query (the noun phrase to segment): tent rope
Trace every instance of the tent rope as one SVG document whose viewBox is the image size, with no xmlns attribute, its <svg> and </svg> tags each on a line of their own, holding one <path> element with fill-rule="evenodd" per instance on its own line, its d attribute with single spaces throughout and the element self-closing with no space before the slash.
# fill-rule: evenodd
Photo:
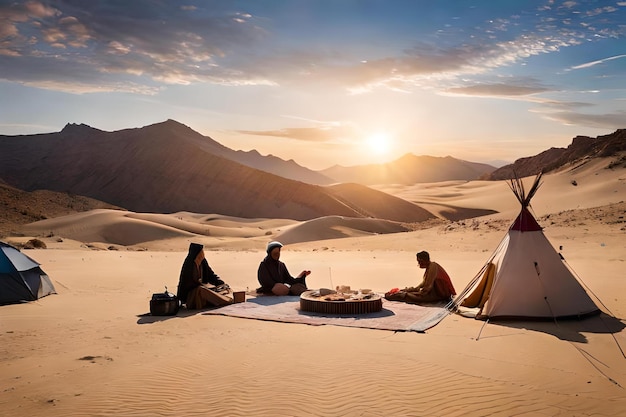
<svg viewBox="0 0 626 417">
<path fill-rule="evenodd" d="M 604 303 L 589 287 L 569 264 L 561 253 L 559 255 L 563 262 L 570 271 L 576 278 L 593 296 L 604 308 L 609 315 L 617 320 L 621 320 L 616 317 L 612 312 Z M 607 330 L 608 330 L 617 346 L 623 357 L 626 359 L 626 354 L 614 334 L 611 332 L 609 327 L 601 316 L 600 317 L 601 321 Z"/>
<path fill-rule="evenodd" d="M 563 262 L 576 278 L 594 297 L 606 310 L 609 314 L 615 318 L 617 318 L 615 316 L 603 302 L 588 286 L 578 275 L 565 259 L 561 253 L 559 253 L 560 256 Z"/>
<path fill-rule="evenodd" d="M 577 349 L 580 354 L 585 358 L 592 367 L 596 369 L 599 373 L 610 381 L 610 382 L 623 389 L 623 387 L 619 383 L 609 376 L 599 368 L 596 364 L 591 361 L 590 356 L 593 358 L 593 356 L 589 355 L 589 353 L 577 346 L 572 342 L 568 342 L 576 349 Z"/>
</svg>

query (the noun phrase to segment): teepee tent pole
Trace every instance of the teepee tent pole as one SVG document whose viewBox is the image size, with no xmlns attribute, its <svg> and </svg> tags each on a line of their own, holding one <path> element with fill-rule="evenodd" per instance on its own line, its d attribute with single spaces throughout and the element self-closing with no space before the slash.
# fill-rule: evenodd
<svg viewBox="0 0 626 417">
<path fill-rule="evenodd" d="M 568 268 L 580 283 L 584 286 L 586 290 L 590 292 L 593 296 L 602 306 L 611 317 L 616 318 L 616 317 L 608 307 L 604 303 L 588 286 L 580 277 L 565 259 L 561 253 L 559 253 L 562 260 Z M 623 349 L 621 345 L 613 333 L 609 332 L 623 357 L 626 359 L 626 354 Z M 610 330 L 609 327 L 600 314 L 600 319 L 607 330 Z"/>
</svg>

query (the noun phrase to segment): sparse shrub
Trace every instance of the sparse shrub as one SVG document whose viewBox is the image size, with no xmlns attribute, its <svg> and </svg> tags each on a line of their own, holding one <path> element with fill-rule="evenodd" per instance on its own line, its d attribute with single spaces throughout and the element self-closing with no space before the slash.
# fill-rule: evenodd
<svg viewBox="0 0 626 417">
<path fill-rule="evenodd" d="M 626 156 L 622 156 L 622 157 L 618 159 L 611 162 L 607 167 L 607 169 L 612 169 L 622 167 L 626 167 Z"/>
<path fill-rule="evenodd" d="M 31 239 L 24 244 L 23 248 L 26 249 L 46 249 L 47 245 L 42 241 L 40 239 L 34 238 L 35 239 Z"/>
</svg>

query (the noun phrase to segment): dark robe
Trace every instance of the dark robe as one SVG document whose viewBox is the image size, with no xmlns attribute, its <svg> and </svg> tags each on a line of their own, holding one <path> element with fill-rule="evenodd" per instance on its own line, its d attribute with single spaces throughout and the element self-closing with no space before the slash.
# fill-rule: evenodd
<svg viewBox="0 0 626 417">
<path fill-rule="evenodd" d="M 203 246 L 191 243 L 189 252 L 183 263 L 181 270 L 178 286 L 177 295 L 181 302 L 185 303 L 190 292 L 192 290 L 202 284 L 210 284 L 216 286 L 225 284 L 224 283 L 209 265 L 206 259 L 203 259 L 199 267 L 195 264 L 195 259 Z"/>
<path fill-rule="evenodd" d="M 305 278 L 295 278 L 291 276 L 285 264 L 279 260 L 275 260 L 268 254 L 259 265 L 258 270 L 258 280 L 261 286 L 257 291 L 260 293 L 272 293 L 272 289 L 275 284 L 279 283 L 291 285 L 298 284 L 303 284 L 306 288 Z"/>
</svg>

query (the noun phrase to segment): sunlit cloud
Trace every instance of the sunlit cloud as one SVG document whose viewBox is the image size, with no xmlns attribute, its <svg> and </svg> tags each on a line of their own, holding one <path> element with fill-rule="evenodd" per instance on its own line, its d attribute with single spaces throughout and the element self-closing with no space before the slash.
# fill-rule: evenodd
<svg viewBox="0 0 626 417">
<path fill-rule="evenodd" d="M 545 0 L 542 4 L 519 2 L 387 2 L 380 0 L 369 1 L 367 10 L 361 10 L 358 2 L 337 2 L 343 6 L 331 9 L 326 2 L 307 2 L 307 8 L 295 7 L 289 0 L 259 1 L 171 2 L 147 0 L 121 1 L 0 1 L 0 90 L 21 98 L 24 111 L 13 110 L 20 122 L 28 111 L 27 100 L 43 103 L 47 99 L 65 100 L 63 108 L 41 116 L 43 125 L 56 118 L 87 114 L 86 122 L 126 124 L 171 117 L 213 132 L 224 132 L 243 149 L 260 142 L 268 149 L 277 142 L 281 152 L 311 148 L 333 151 L 366 147 L 372 132 L 385 132 L 396 142 L 415 147 L 414 131 L 429 137 L 431 142 L 490 136 L 499 124 L 527 123 L 527 130 L 574 131 L 563 126 L 570 123 L 588 130 L 613 128 L 623 108 L 623 76 L 626 2 Z M 109 111 L 117 116 L 92 115 L 101 103 L 119 102 L 125 104 Z M 450 126 L 450 119 L 459 120 L 458 126 Z"/>
<path fill-rule="evenodd" d="M 145 2 L 139 1 L 122 5 L 124 9 L 117 10 L 110 5 L 103 9 L 96 3 L 85 4 L 83 9 L 72 9 L 71 16 L 34 0 L 23 4 L 16 3 L 0 7 L 0 57 L 2 66 L 9 69 L 0 74 L 0 78 L 43 88 L 55 88 L 60 85 L 63 91 L 75 90 L 86 91 L 85 86 L 69 90 L 57 79 L 73 73 L 88 82 L 84 74 L 88 74 L 95 91 L 106 90 L 105 74 L 124 74 L 132 76 L 146 76 L 164 84 L 188 84 L 199 82 L 229 85 L 271 85 L 275 83 L 252 72 L 216 63 L 216 59 L 223 59 L 234 46 L 252 45 L 261 33 L 252 25 L 245 24 L 253 17 L 245 13 L 205 14 L 191 21 L 176 14 L 198 12 L 197 6 L 180 8 L 180 12 L 159 10 L 170 14 L 168 20 L 155 19 L 132 12 L 132 8 L 141 9 Z M 28 68 L 27 77 L 23 78 L 21 69 L 29 65 L 33 57 L 40 58 L 39 65 Z M 136 79 L 128 82 L 128 92 L 137 92 L 136 85 L 143 80 Z M 90 66 L 89 70 L 79 75 L 80 66 Z M 119 91 L 120 83 L 112 91 Z"/>
<path fill-rule="evenodd" d="M 352 93 L 358 92 L 363 93 L 379 88 L 387 88 L 400 91 L 409 91 L 414 88 L 432 89 L 445 84 L 446 81 L 456 80 L 464 76 L 484 74 L 501 67 L 505 67 L 533 56 L 557 51 L 561 48 L 579 44 L 580 40 L 573 38 L 526 35 L 511 41 L 486 44 L 467 44 L 444 48 L 438 48 L 431 45 L 417 45 L 400 56 L 370 60 L 353 65 L 323 65 L 323 60 L 319 60 L 317 65 L 306 74 L 306 78 L 326 80 L 331 80 L 346 87 Z"/>
<path fill-rule="evenodd" d="M 477 85 L 465 87 L 460 87 L 450 88 L 445 91 L 448 93 L 462 95 L 491 97 L 508 96 L 525 96 L 549 91 L 548 88 L 523 86 L 504 84 L 483 84 L 481 85 Z"/>
<path fill-rule="evenodd" d="M 541 107 L 529 110 L 532 112 L 539 113 L 551 113 L 549 112 L 568 110 L 588 107 L 592 107 L 595 105 L 588 102 L 566 101 L 557 100 L 544 98 L 527 98 L 525 101 L 537 104 Z"/>
<path fill-rule="evenodd" d="M 594 35 L 606 37 L 623 37 L 626 27 L 608 24 L 602 19 L 618 10 L 613 6 L 585 8 L 577 1 L 550 5 L 561 11 L 552 18 L 538 14 L 534 22 L 535 28 L 515 34 L 510 32 L 521 16 L 499 17 L 458 37 L 463 43 L 419 43 L 406 47 L 403 52 L 361 59 L 351 50 L 331 49 L 269 49 L 261 55 L 256 49 L 264 46 L 270 35 L 270 24 L 265 29 L 252 14 L 244 11 L 221 11 L 188 4 L 180 5 L 161 4 L 155 9 L 154 4 L 141 1 L 101 7 L 100 3 L 84 3 L 73 9 L 59 9 L 34 0 L 26 2 L 0 6 L 0 58 L 5 66 L 13 66 L 16 70 L 0 74 L 3 79 L 48 87 L 62 84 L 53 81 L 62 76 L 55 68 L 67 74 L 77 73 L 74 64 L 77 59 L 90 67 L 91 82 L 101 89 L 108 84 L 102 82 L 103 74 L 112 73 L 141 77 L 165 84 L 187 85 L 201 83 L 235 86 L 295 84 L 305 82 L 337 85 L 350 94 L 365 93 L 383 88 L 408 94 L 415 89 L 437 89 L 441 83 L 469 75 L 483 74 L 512 65 L 533 56 L 550 53 L 592 40 Z M 28 70 L 29 80 L 21 79 L 19 70 L 30 62 L 19 58 L 35 56 L 47 63 Z M 129 80 L 129 91 L 136 91 L 135 85 L 144 81 L 140 79 Z M 572 68 L 579 69 L 606 61 L 602 60 Z M 556 25 L 555 18 L 559 17 L 568 24 Z M 49 69 L 47 62 L 55 63 Z"/>
<path fill-rule="evenodd" d="M 600 114 L 587 114 L 575 112 L 566 112 L 548 113 L 543 116 L 547 118 L 567 125 L 591 126 L 604 129 L 617 129 L 624 128 L 624 120 L 626 120 L 626 111 L 619 111 L 619 112 Z"/>
<path fill-rule="evenodd" d="M 287 128 L 275 130 L 253 131 L 247 130 L 240 130 L 239 133 L 260 136 L 269 136 L 308 142 L 344 142 L 351 139 L 355 136 L 355 132 L 354 128 L 348 125 L 343 125 L 330 124 L 322 126 L 306 127 Z"/>
<path fill-rule="evenodd" d="M 21 124 L 11 123 L 13 124 L 5 123 L 0 124 L 0 129 L 6 129 L 15 130 L 19 129 L 24 130 L 49 131 L 54 131 L 56 126 L 47 125 L 33 124 Z"/>
<path fill-rule="evenodd" d="M 574 70 L 583 69 L 588 68 L 610 61 L 623 58 L 626 58 L 626 54 L 621 54 L 623 55 L 618 55 L 606 58 L 599 60 L 589 62 L 575 66 L 574 66 L 569 69 Z"/>
</svg>

